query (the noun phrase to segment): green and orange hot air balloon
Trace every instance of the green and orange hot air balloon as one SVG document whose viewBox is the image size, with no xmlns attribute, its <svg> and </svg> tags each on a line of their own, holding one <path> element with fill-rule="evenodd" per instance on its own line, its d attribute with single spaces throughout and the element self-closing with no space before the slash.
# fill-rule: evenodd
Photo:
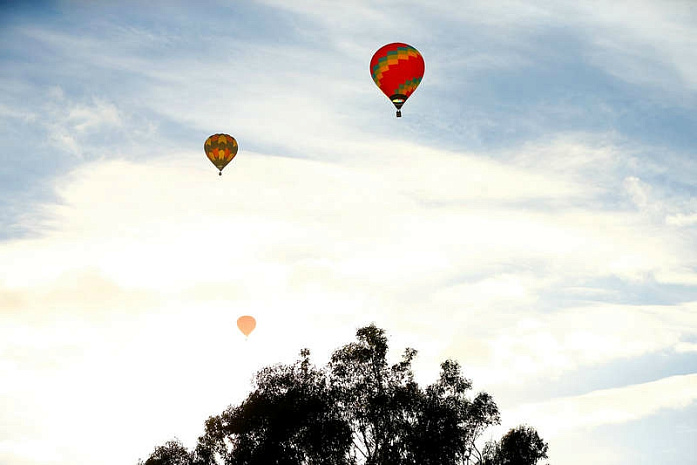
<svg viewBox="0 0 697 465">
<path fill-rule="evenodd" d="M 238 151 L 238 144 L 234 137 L 227 134 L 214 134 L 207 138 L 204 144 L 204 151 L 209 159 L 219 170 L 219 175 L 222 175 L 223 168 L 234 158 Z"/>
<path fill-rule="evenodd" d="M 373 80 L 383 93 L 390 99 L 397 109 L 396 116 L 401 118 L 401 107 L 415 90 L 422 80 L 425 68 L 423 57 L 414 47 L 404 43 L 391 43 L 380 48 L 373 56 L 370 63 L 370 70 Z"/>
</svg>

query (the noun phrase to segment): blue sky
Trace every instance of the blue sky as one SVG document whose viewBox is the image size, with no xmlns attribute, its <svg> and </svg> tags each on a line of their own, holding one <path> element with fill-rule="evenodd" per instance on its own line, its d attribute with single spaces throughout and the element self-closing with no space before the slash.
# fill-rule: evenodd
<svg viewBox="0 0 697 465">
<path fill-rule="evenodd" d="M 331 350 L 353 339 L 357 327 L 374 322 L 388 333 L 395 358 L 407 345 L 420 351 L 414 367 L 421 383 L 434 381 L 440 361 L 455 357 L 478 389 L 492 393 L 502 412 L 503 425 L 492 436 L 522 422 L 535 426 L 549 443 L 552 464 L 688 463 L 694 455 L 697 426 L 697 220 L 695 143 L 697 139 L 697 9 L 688 1 L 583 2 L 527 1 L 351 2 L 269 0 L 256 2 L 46 2 L 0 3 L 0 389 L 0 465 L 134 463 L 173 436 L 193 445 L 206 417 L 245 397 L 254 371 L 268 364 L 293 360 L 301 348 L 309 346 L 318 365 L 326 362 Z M 376 49 L 391 42 L 407 42 L 421 51 L 427 67 L 422 83 L 404 107 L 402 119 L 371 80 L 367 65 Z M 241 150 L 220 178 L 202 151 L 205 138 L 221 131 L 237 138 Z M 246 342 L 234 325 L 241 314 L 254 314 L 259 325 Z M 215 373 L 215 383 L 199 383 L 189 373 Z"/>
</svg>

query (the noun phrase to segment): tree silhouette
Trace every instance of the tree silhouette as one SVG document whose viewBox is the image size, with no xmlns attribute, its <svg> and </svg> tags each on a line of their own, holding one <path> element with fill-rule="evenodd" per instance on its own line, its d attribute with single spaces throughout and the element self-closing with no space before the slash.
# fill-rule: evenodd
<svg viewBox="0 0 697 465">
<path fill-rule="evenodd" d="M 259 370 L 255 378 L 251 394 L 238 406 L 230 406 L 219 415 L 209 418 L 194 450 L 189 452 L 176 440 L 157 448 L 144 465 L 533 465 L 546 456 L 547 446 L 532 427 L 522 426 L 511 430 L 498 442 L 488 442 L 481 452 L 477 446 L 486 428 L 500 423 L 499 411 L 492 397 L 484 392 L 469 397 L 472 382 L 462 376 L 459 364 L 453 360 L 442 362 L 439 380 L 424 389 L 415 382 L 411 364 L 417 352 L 407 347 L 400 362 L 390 366 L 386 359 L 388 347 L 385 331 L 371 324 L 356 331 L 357 340 L 336 350 L 325 368 L 318 368 L 309 363 L 310 350 L 302 349 L 299 360 L 290 365 L 279 364 Z"/>
<path fill-rule="evenodd" d="M 255 380 L 256 389 L 238 407 L 228 407 L 221 415 L 209 418 L 205 427 L 205 434 L 199 439 L 197 454 L 206 465 L 219 463 L 246 465 L 345 464 L 350 448 L 351 432 L 333 400 L 326 373 L 311 366 L 309 360 L 309 351 L 303 350 L 301 354 L 302 359 L 291 366 L 278 365 L 265 368 L 258 373 Z"/>
<path fill-rule="evenodd" d="M 540 437 L 535 429 L 526 425 L 522 425 L 507 432 L 499 442 L 492 442 L 488 443 L 485 449 L 482 465 L 534 465 L 540 460 L 547 457 L 548 446 Z"/>
<path fill-rule="evenodd" d="M 156 447 L 155 451 L 151 455 L 145 462 L 138 462 L 145 465 L 191 465 L 193 457 L 187 450 L 179 440 L 175 438 L 176 439 L 166 442 L 164 445 Z"/>
</svg>

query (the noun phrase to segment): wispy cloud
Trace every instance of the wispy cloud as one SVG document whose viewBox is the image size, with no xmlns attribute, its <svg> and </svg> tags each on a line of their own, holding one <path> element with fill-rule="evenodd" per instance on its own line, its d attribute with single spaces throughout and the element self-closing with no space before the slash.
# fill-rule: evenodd
<svg viewBox="0 0 697 465">
<path fill-rule="evenodd" d="M 697 374 L 670 377 L 647 383 L 618 388 L 594 391 L 580 396 L 556 399 L 541 403 L 521 406 L 508 415 L 508 422 L 518 423 L 523 422 L 539 425 L 540 430 L 550 438 L 569 430 L 630 422 L 655 414 L 664 409 L 681 409 L 693 404 L 697 399 Z"/>
<path fill-rule="evenodd" d="M 690 347 L 688 343 L 697 333 L 697 321 L 694 302 L 677 306 L 649 306 L 597 305 L 569 308 L 547 315 L 537 315 L 532 312 L 517 311 L 513 314 L 489 319 L 487 325 L 480 323 L 482 313 L 478 312 L 474 331 L 482 333 L 481 351 L 468 357 L 470 370 L 477 378 L 490 385 L 522 384 L 534 378 L 558 379 L 586 366 L 600 365 L 617 360 L 633 358 L 656 352 L 681 352 Z M 453 347 L 447 352 L 466 354 L 468 345 L 466 341 L 453 341 Z"/>
<path fill-rule="evenodd" d="M 670 215 L 666 217 L 666 223 L 670 225 L 681 226 L 689 226 L 697 224 L 697 213 L 687 214 L 678 213 L 674 215 Z"/>
<path fill-rule="evenodd" d="M 446 331 L 440 343 L 426 350 L 431 360 L 447 355 L 463 358 L 485 383 L 496 383 L 515 371 L 522 380 L 676 347 L 696 331 L 690 304 L 663 307 L 595 304 L 557 308 L 553 295 L 563 289 L 583 289 L 586 281 L 605 276 L 640 282 L 655 276 L 668 283 L 693 263 L 690 255 L 675 253 L 684 240 L 665 224 L 663 230 L 640 212 L 596 210 L 592 197 L 611 188 L 601 180 L 594 191 L 580 188 L 577 175 L 588 163 L 549 168 L 552 178 L 520 161 L 507 165 L 470 154 L 457 154 L 406 145 L 397 154 L 371 153 L 370 161 L 324 162 L 268 156 L 242 151 L 219 180 L 202 153 L 183 153 L 142 162 L 102 161 L 84 165 L 58 183 L 59 205 L 46 206 L 30 223 L 40 237 L 5 243 L 0 251 L 5 298 L 24 314 L 73 311 L 122 312 L 138 302 L 138 309 L 183 297 L 191 305 L 224 297 L 245 306 L 260 295 L 272 296 L 262 314 L 276 314 L 290 305 L 298 318 L 310 318 L 346 299 L 362 308 L 346 308 L 344 315 L 351 324 L 370 314 L 379 322 L 400 321 L 408 328 L 429 308 L 429 323 Z M 613 290 L 596 286 L 591 294 L 573 292 L 580 301 L 593 300 Z M 561 210 L 544 206 L 548 198 L 561 207 L 585 198 L 587 207 Z M 588 164 L 602 164 L 592 148 Z M 456 335 L 466 330 L 469 343 Z M 308 306 L 307 292 L 316 296 Z M 85 285 L 89 292 L 75 295 Z M 427 170 L 418 160 L 428 159 Z M 585 152 L 573 145 L 579 157 Z M 96 306 L 101 294 L 105 304 Z"/>
</svg>

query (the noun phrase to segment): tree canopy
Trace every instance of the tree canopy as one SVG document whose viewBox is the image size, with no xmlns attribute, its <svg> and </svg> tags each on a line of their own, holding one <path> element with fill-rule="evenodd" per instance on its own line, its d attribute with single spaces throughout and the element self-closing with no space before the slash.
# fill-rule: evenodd
<svg viewBox="0 0 697 465">
<path fill-rule="evenodd" d="M 158 447 L 142 465 L 534 465 L 547 456 L 548 446 L 531 426 L 522 426 L 512 429 L 498 441 L 491 441 L 482 446 L 482 434 L 491 426 L 500 424 L 499 410 L 492 397 L 484 392 L 471 396 L 472 382 L 462 375 L 459 363 L 449 359 L 442 363 L 439 380 L 423 389 L 415 382 L 411 366 L 417 351 L 407 347 L 399 363 L 389 365 L 387 361 L 388 345 L 384 330 L 371 325 L 356 330 L 356 341 L 337 349 L 326 366 L 319 368 L 310 363 L 310 350 L 303 349 L 298 360 L 290 365 L 279 364 L 262 369 L 256 374 L 252 391 L 240 405 L 227 407 L 220 415 L 209 417 L 195 448 L 189 452 L 177 439 Z"/>
</svg>

